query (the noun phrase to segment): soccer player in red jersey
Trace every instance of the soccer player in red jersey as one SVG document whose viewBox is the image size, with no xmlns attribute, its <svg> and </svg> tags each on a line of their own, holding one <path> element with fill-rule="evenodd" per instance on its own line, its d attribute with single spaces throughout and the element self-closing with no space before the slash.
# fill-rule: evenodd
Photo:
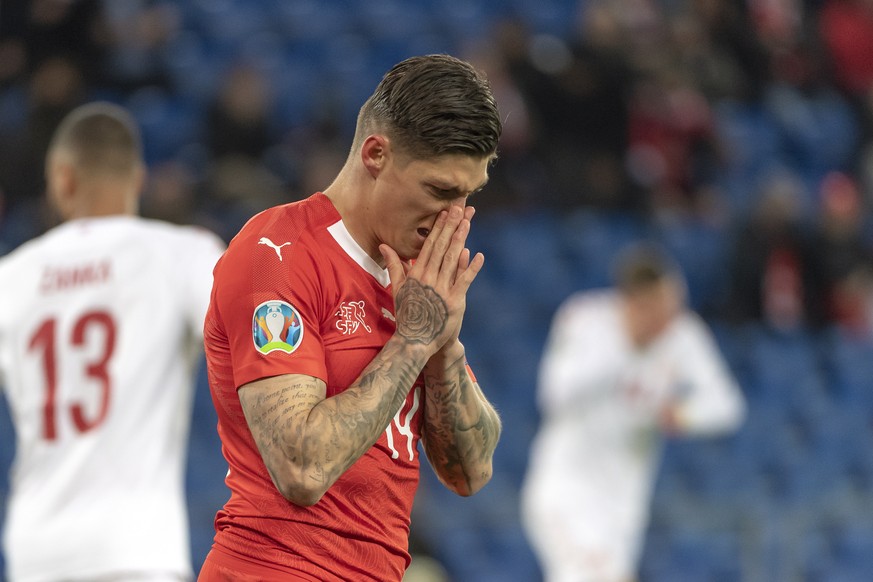
<svg viewBox="0 0 873 582">
<path fill-rule="evenodd" d="M 412 504 L 419 478 L 419 441 L 443 484 L 460 495 L 472 495 L 485 485 L 492 475 L 492 457 L 501 429 L 500 421 L 469 370 L 459 338 L 467 291 L 485 261 L 465 248 L 474 208 L 466 206 L 468 196 L 485 185 L 502 126 L 488 81 L 466 62 L 443 54 L 409 58 L 390 69 L 360 111 L 350 155 L 332 185 L 304 200 L 268 209 L 252 218 L 234 239 L 214 271 L 215 283 L 204 330 L 210 387 L 218 416 L 218 428 L 229 469 L 226 479 L 231 497 L 215 518 L 215 541 L 200 573 L 200 580 L 400 581 L 410 560 L 407 548 Z"/>
</svg>

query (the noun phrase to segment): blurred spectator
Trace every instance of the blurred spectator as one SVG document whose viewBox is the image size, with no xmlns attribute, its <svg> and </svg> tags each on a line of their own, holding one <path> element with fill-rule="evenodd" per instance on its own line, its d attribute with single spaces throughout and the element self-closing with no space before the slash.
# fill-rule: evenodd
<svg viewBox="0 0 873 582">
<path fill-rule="evenodd" d="M 734 235 L 730 269 L 730 285 L 726 317 L 733 323 L 762 322 L 777 330 L 791 331 L 811 325 L 816 327 L 824 322 L 808 228 L 803 224 L 802 187 L 793 174 L 773 176 L 762 185 L 759 201 L 748 221 L 742 223 Z"/>
<path fill-rule="evenodd" d="M 0 28 L 0 69 L 0 83 L 22 77 L 38 69 L 44 61 L 60 57 L 71 61 L 82 73 L 88 84 L 99 84 L 103 77 L 106 53 L 107 35 L 103 9 L 103 0 L 32 0 L 28 2 L 3 2 L 3 19 L 5 23 Z"/>
<path fill-rule="evenodd" d="M 657 212 L 677 207 L 692 210 L 697 203 L 698 186 L 712 182 L 717 170 L 719 146 L 716 139 L 713 114 L 708 102 L 695 85 L 679 70 L 670 66 L 664 66 L 640 78 L 636 84 L 630 109 L 628 162 L 631 174 L 640 185 L 650 192 L 652 210 Z"/>
<path fill-rule="evenodd" d="M 14 246 L 37 234 L 48 225 L 44 215 L 43 196 L 45 186 L 43 167 L 43 162 L 51 138 L 60 120 L 76 106 L 82 103 L 87 93 L 86 81 L 81 70 L 74 60 L 65 57 L 57 56 L 43 60 L 28 79 L 25 118 L 20 126 L 0 133 L 0 189 L 5 193 L 5 211 L 7 218 L 3 228 L 14 228 L 19 231 L 12 242 Z"/>
<path fill-rule="evenodd" d="M 254 162 L 260 161 L 265 153 L 277 140 L 277 136 L 273 134 L 271 119 L 273 103 L 273 93 L 269 81 L 259 69 L 247 63 L 236 63 L 228 69 L 223 78 L 218 93 L 208 109 L 205 124 L 205 143 L 211 155 L 218 160 L 226 156 L 243 156 Z"/>
<path fill-rule="evenodd" d="M 322 191 L 328 187 L 334 179 L 339 168 L 341 168 L 347 157 L 347 153 L 339 144 L 332 140 L 319 141 L 315 140 L 302 162 L 301 175 L 296 189 L 298 193 Z M 293 198 L 298 199 L 304 197 L 300 195 Z"/>
<path fill-rule="evenodd" d="M 240 61 L 229 66 L 222 79 L 219 90 L 206 113 L 203 128 L 203 140 L 210 161 L 205 174 L 204 210 L 220 225 L 218 232 L 228 241 L 252 215 L 266 208 L 292 199 L 287 193 L 288 183 L 266 163 L 267 153 L 278 144 L 279 138 L 274 132 L 272 118 L 274 99 L 273 90 L 269 80 L 260 69 L 250 63 Z"/>
<path fill-rule="evenodd" d="M 827 53 L 831 83 L 849 98 L 857 119 L 855 125 L 859 130 L 862 146 L 853 161 L 860 165 L 863 173 L 865 161 L 864 143 L 868 149 L 873 142 L 873 60 L 870 56 L 873 52 L 873 0 L 826 0 L 820 12 L 818 23 L 818 31 Z"/>
<path fill-rule="evenodd" d="M 855 181 L 845 174 L 831 173 L 823 180 L 820 190 L 820 214 L 813 233 L 812 244 L 827 322 L 835 324 L 855 334 L 865 334 L 873 330 L 871 322 L 867 320 L 866 304 L 873 290 L 870 286 L 873 269 L 873 253 L 867 219 L 868 213 Z"/>
<path fill-rule="evenodd" d="M 141 213 L 144 217 L 158 219 L 177 224 L 188 224 L 196 222 L 194 216 L 198 204 L 197 195 L 197 180 L 193 172 L 183 163 L 173 160 L 169 160 L 155 165 L 149 172 L 148 179 L 141 203 Z"/>
<path fill-rule="evenodd" d="M 27 62 L 27 53 L 22 31 L 26 28 L 27 18 L 27 4 L 23 2 L 13 2 L 8 5 L 4 4 L 2 18 L 0 18 L 0 89 L 6 89 L 22 76 Z"/>
<path fill-rule="evenodd" d="M 204 186 L 205 190 L 203 209 L 213 220 L 218 233 L 225 241 L 229 241 L 238 230 L 255 214 L 269 207 L 291 200 L 283 183 L 263 165 L 243 156 L 226 156 L 215 161 L 207 172 Z"/>
<path fill-rule="evenodd" d="M 858 170 L 858 178 L 859 186 L 863 194 L 864 203 L 871 203 L 870 196 L 873 193 L 873 140 L 867 142 L 860 148 Z M 871 113 L 873 113 L 873 99 L 871 99 Z"/>
<path fill-rule="evenodd" d="M 534 139 L 531 116 L 526 98 L 510 71 L 511 65 L 519 48 L 516 43 L 527 35 L 519 26 L 517 22 L 501 21 L 491 29 L 489 37 L 478 40 L 467 49 L 468 59 L 478 68 L 486 72 L 500 110 L 503 123 L 499 152 L 500 163 L 491 166 L 489 182 L 490 187 L 477 194 L 473 202 L 480 213 L 499 208 L 522 212 L 542 205 L 543 193 L 548 191 L 548 182 L 544 165 L 534 151 Z"/>
<path fill-rule="evenodd" d="M 821 36 L 829 51 L 832 73 L 837 86 L 851 96 L 863 98 L 873 87 L 873 31 L 873 0 L 827 0 L 821 10 L 819 17 L 819 28 Z"/>
<path fill-rule="evenodd" d="M 123 92 L 130 92 L 146 86 L 157 86 L 167 90 L 172 87 L 163 54 L 170 42 L 178 33 L 181 18 L 178 6 L 174 3 L 158 0 L 113 0 L 104 2 L 105 18 L 108 36 L 107 84 Z"/>
<path fill-rule="evenodd" d="M 519 24 L 504 28 L 502 42 L 513 47 L 504 51 L 508 60 L 508 70 L 530 108 L 535 154 L 543 163 L 551 180 L 548 203 L 561 208 L 584 205 L 605 208 L 626 208 L 639 206 L 639 199 L 627 177 L 624 166 L 628 135 L 628 101 L 632 73 L 622 48 L 622 37 L 616 34 L 617 24 L 607 6 L 597 3 L 584 12 L 580 31 L 576 38 L 566 40 L 548 35 L 531 35 Z"/>
<path fill-rule="evenodd" d="M 769 81 L 769 67 L 765 49 L 758 37 L 756 29 L 751 20 L 746 2 L 735 2 L 720 0 L 691 0 L 689 4 L 691 15 L 703 28 L 709 51 L 715 54 L 722 66 L 718 69 L 725 75 L 724 80 L 731 82 L 720 84 L 721 88 L 730 91 L 724 98 L 742 101 L 757 101 Z"/>
<path fill-rule="evenodd" d="M 529 466 L 522 490 L 522 516 L 529 538 L 542 564 L 546 582 L 627 582 L 635 577 L 648 519 L 649 505 L 660 457 L 662 435 L 717 434 L 733 430 L 743 419 L 745 403 L 703 320 L 685 307 L 684 281 L 677 267 L 660 252 L 646 247 L 625 252 L 617 261 L 615 289 L 586 291 L 570 297 L 557 311 L 540 367 L 538 398 L 542 421 L 531 449 Z"/>
<path fill-rule="evenodd" d="M 819 176 L 836 169 L 844 170 L 854 163 L 857 153 L 858 122 L 852 103 L 829 82 L 823 47 L 816 36 L 798 31 L 793 35 L 787 34 L 770 40 L 770 63 L 772 79 L 764 95 L 763 103 L 777 123 L 786 159 L 805 176 Z"/>
<path fill-rule="evenodd" d="M 755 29 L 759 40 L 766 46 L 791 45 L 800 32 L 804 21 L 804 9 L 802 0 L 747 0 L 749 18 Z"/>
</svg>

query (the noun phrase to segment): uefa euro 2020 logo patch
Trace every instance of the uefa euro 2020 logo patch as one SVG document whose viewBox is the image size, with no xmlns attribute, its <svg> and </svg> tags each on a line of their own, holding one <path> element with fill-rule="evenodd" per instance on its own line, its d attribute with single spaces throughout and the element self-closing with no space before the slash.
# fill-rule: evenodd
<svg viewBox="0 0 873 582">
<path fill-rule="evenodd" d="M 303 336 L 303 324 L 298 312 L 287 302 L 272 299 L 261 304 L 254 311 L 252 327 L 253 338 L 255 346 L 261 353 L 266 354 L 278 350 L 288 353 L 295 351 L 300 344 Z"/>
</svg>

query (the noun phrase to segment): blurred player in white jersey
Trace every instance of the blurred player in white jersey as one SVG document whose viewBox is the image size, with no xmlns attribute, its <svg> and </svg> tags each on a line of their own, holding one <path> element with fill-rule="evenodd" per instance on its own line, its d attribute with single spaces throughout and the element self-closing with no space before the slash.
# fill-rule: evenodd
<svg viewBox="0 0 873 582">
<path fill-rule="evenodd" d="M 684 282 L 678 270 L 667 257 L 653 248 L 642 247 L 626 252 L 617 265 L 616 288 L 578 293 L 567 300 L 556 313 L 540 369 L 538 398 L 541 414 L 541 426 L 532 446 L 529 467 L 522 490 L 522 514 L 527 533 L 544 571 L 546 582 L 628 582 L 634 580 L 649 513 L 650 498 L 660 456 L 663 435 L 714 434 L 732 430 L 741 422 L 745 411 L 744 400 L 707 327 L 698 316 L 684 307 Z"/>
<path fill-rule="evenodd" d="M 212 280 L 212 269 L 224 248 L 221 239 L 203 230 L 143 219 L 136 215 L 145 172 L 138 129 L 122 107 L 94 102 L 74 110 L 59 125 L 45 159 L 48 196 L 63 223 L 0 259 L 0 383 L 8 400 L 17 437 L 3 541 L 8 582 L 97 581 L 178 581 L 192 578 L 184 484 L 184 472 L 196 363 Z"/>
</svg>

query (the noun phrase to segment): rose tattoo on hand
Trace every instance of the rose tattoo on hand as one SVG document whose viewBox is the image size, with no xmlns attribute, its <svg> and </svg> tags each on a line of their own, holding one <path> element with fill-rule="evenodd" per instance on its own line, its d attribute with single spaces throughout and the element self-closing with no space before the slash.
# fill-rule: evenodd
<svg viewBox="0 0 873 582">
<path fill-rule="evenodd" d="M 396 309 L 397 331 L 405 339 L 414 343 L 428 344 L 434 341 L 444 330 L 448 313 L 447 305 L 440 295 L 431 287 L 423 284 L 415 279 L 409 279 L 400 289 L 396 297 Z"/>
</svg>

